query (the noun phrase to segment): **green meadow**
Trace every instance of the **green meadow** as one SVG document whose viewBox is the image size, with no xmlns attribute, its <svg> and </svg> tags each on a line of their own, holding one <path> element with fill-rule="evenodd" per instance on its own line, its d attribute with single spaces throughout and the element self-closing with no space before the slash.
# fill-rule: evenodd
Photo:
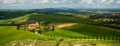
<svg viewBox="0 0 120 46">
<path fill-rule="evenodd" d="M 98 25 L 86 24 L 90 22 L 91 21 L 87 18 L 82 18 L 82 16 L 75 17 L 71 16 L 67 16 L 60 14 L 53 14 L 31 13 L 18 13 L 14 14 L 9 14 L 6 16 L 10 18 L 1 19 L 0 22 L 0 46 L 6 46 L 4 45 L 8 44 L 13 41 L 27 40 L 28 39 L 33 40 L 37 40 L 41 42 L 39 43 L 45 43 L 43 42 L 47 41 L 46 44 L 53 43 L 54 43 L 55 46 L 59 40 L 60 39 L 65 39 L 58 45 L 62 46 L 72 45 L 70 46 L 72 46 L 76 44 L 88 44 L 93 45 L 93 44 L 97 46 L 110 46 L 114 45 L 116 46 L 120 46 L 120 29 L 117 29 L 109 27 L 99 26 Z M 46 32 L 39 35 L 37 34 L 32 33 L 34 32 L 30 32 L 26 30 L 16 30 L 17 26 L 13 25 L 10 25 L 11 21 L 12 22 L 22 21 L 23 20 L 27 20 L 23 23 L 26 24 L 34 22 L 44 22 L 42 21 L 50 22 L 56 25 L 55 27 L 55 31 L 51 32 Z M 60 28 L 57 26 L 62 26 L 60 25 L 65 25 L 64 26 Z M 39 46 L 43 46 L 43 44 L 41 45 L 37 45 Z M 66 23 L 67 26 L 65 26 Z M 77 24 L 72 24 L 75 23 Z M 50 45 L 45 45 L 48 46 Z M 18 46 L 20 46 L 19 44 Z"/>
</svg>

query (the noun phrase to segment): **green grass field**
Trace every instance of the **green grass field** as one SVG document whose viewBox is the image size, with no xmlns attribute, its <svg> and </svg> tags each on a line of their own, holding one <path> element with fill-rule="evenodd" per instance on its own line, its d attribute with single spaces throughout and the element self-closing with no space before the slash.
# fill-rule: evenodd
<svg viewBox="0 0 120 46">
<path fill-rule="evenodd" d="M 87 24 L 84 23 L 89 22 L 88 20 L 79 18 L 80 17 L 70 17 L 62 15 L 53 15 L 43 14 L 33 13 L 31 14 L 27 14 L 19 17 L 13 18 L 2 20 L 0 20 L 0 24 L 8 24 L 12 22 L 10 21 L 21 21 L 19 20 L 25 19 L 27 20 L 26 23 L 31 22 L 31 20 L 34 21 L 49 21 L 55 24 L 60 23 L 76 23 L 78 24 L 70 27 L 60 28 L 55 28 L 55 31 L 54 32 L 50 32 L 44 33 L 41 35 L 37 35 L 31 32 L 22 30 L 16 30 L 16 26 L 0 26 L 0 46 L 4 46 L 6 44 L 12 42 L 10 41 L 21 40 L 29 39 L 36 40 L 45 41 L 42 39 L 49 39 L 46 41 L 55 41 L 55 43 L 57 39 L 58 40 L 60 38 L 62 38 L 66 40 L 62 43 L 66 43 L 67 39 L 98 39 L 113 40 L 119 40 L 120 36 L 120 32 L 119 29 L 117 29 L 106 27 L 93 25 Z M 95 43 L 108 43 L 106 44 L 110 43 L 108 44 L 117 43 L 114 41 L 105 41 L 97 40 L 99 41 Z M 79 41 L 83 41 L 81 40 L 76 40 L 71 44 L 74 44 L 74 42 Z M 91 43 L 94 42 L 93 40 Z M 120 44 L 118 45 L 119 46 Z"/>
</svg>

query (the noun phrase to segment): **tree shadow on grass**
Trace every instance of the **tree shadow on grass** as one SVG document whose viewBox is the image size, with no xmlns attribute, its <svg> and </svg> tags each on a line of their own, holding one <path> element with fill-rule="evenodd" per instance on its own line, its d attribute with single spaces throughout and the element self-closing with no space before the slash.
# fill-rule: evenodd
<svg viewBox="0 0 120 46">
<path fill-rule="evenodd" d="M 0 24 L 0 26 L 16 26 L 18 25 L 6 24 Z"/>
</svg>

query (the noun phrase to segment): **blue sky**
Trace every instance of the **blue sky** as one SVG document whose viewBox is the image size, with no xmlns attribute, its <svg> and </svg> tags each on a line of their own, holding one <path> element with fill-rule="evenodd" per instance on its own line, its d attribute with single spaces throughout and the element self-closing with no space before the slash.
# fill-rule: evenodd
<svg viewBox="0 0 120 46">
<path fill-rule="evenodd" d="M 120 0 L 0 0 L 0 9 L 35 9 L 48 8 L 64 7 L 71 8 L 120 8 Z"/>
</svg>

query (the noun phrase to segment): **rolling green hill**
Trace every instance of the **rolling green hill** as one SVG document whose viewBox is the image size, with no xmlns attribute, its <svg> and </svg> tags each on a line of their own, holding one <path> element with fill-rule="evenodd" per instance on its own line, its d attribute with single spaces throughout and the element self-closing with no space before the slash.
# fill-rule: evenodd
<svg viewBox="0 0 120 46">
<path fill-rule="evenodd" d="M 115 40 L 119 40 L 120 36 L 120 32 L 119 29 L 110 28 L 108 27 L 98 26 L 87 24 L 86 23 L 86 22 L 90 22 L 88 21 L 90 20 L 82 19 L 79 17 L 75 17 L 60 15 L 55 14 L 51 15 L 52 14 L 48 15 L 50 14 L 45 14 L 31 13 L 32 14 L 27 14 L 19 17 L 13 18 L 2 20 L 0 20 L 0 25 L 1 25 L 3 26 L 0 26 L 0 45 L 2 46 L 12 41 L 17 40 L 31 39 L 35 40 L 35 39 L 39 40 L 44 39 L 48 39 L 49 42 L 49 40 L 53 41 L 52 40 L 54 41 L 60 38 L 67 39 L 67 38 L 70 39 L 84 39 L 82 38 L 87 39 L 100 39 Z M 77 25 L 73 25 L 68 27 L 60 28 L 58 28 L 56 27 L 54 32 L 50 32 L 44 33 L 41 35 L 37 35 L 31 32 L 22 30 L 16 30 L 16 26 L 11 26 L 7 25 L 7 26 L 2 25 L 3 24 L 9 24 L 13 21 L 18 22 L 16 21 L 20 21 L 22 20 L 26 20 L 25 23 L 35 22 L 37 21 L 41 22 L 44 21 L 54 23 L 56 26 L 59 22 L 60 24 L 65 23 L 77 23 Z"/>
</svg>

